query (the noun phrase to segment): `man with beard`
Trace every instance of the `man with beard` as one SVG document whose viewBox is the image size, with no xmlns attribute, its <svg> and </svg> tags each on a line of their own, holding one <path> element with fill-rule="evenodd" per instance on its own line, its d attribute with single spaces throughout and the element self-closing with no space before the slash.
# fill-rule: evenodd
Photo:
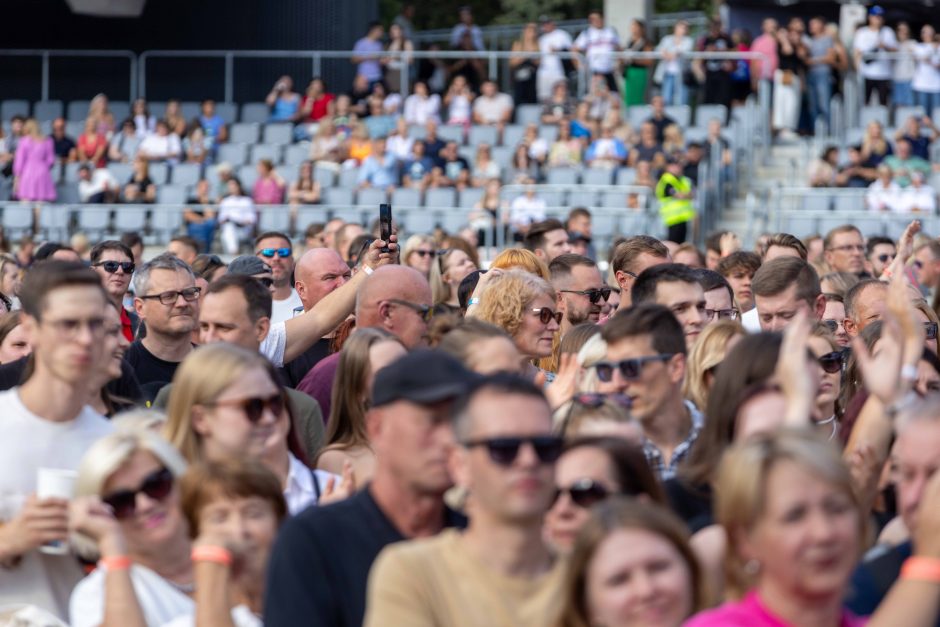
<svg viewBox="0 0 940 627">
<path fill-rule="evenodd" d="M 259 235 L 255 242 L 255 255 L 271 268 L 273 281 L 272 290 L 273 307 L 271 319 L 272 324 L 285 321 L 293 316 L 295 308 L 303 307 L 303 303 L 292 285 L 292 277 L 294 269 L 294 260 L 291 240 L 286 234 L 278 232 L 267 232 Z"/>
<path fill-rule="evenodd" d="M 562 337 L 576 325 L 586 322 L 598 323 L 602 308 L 610 295 L 610 288 L 606 286 L 596 265 L 590 258 L 570 253 L 558 256 L 550 264 L 551 283 L 557 294 L 557 309 L 564 314 L 560 326 L 559 333 Z"/>
</svg>

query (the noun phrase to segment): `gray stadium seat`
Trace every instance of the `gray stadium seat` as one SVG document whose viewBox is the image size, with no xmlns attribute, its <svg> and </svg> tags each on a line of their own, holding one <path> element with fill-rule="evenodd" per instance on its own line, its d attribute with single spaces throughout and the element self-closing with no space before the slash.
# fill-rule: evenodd
<svg viewBox="0 0 940 627">
<path fill-rule="evenodd" d="M 125 101 L 109 101 L 109 109 L 112 114 L 116 127 L 119 128 L 122 121 L 130 117 L 131 108 L 129 102 Z"/>
<path fill-rule="evenodd" d="M 79 229 L 88 233 L 100 234 L 109 229 L 111 209 L 109 206 L 95 205 L 82 205 L 78 211 L 78 216 L 77 225 Z"/>
<path fill-rule="evenodd" d="M 250 102 L 242 105 L 240 120 L 242 122 L 252 122 L 265 123 L 270 116 L 270 109 L 264 102 Z"/>
<path fill-rule="evenodd" d="M 902 127 L 907 121 L 912 116 L 920 119 L 924 117 L 925 111 L 923 107 L 919 106 L 899 106 L 895 109 L 894 116 L 894 127 Z"/>
<path fill-rule="evenodd" d="M 409 211 L 402 211 L 395 216 L 398 221 L 405 232 L 410 234 L 419 233 L 423 234 L 432 232 L 435 225 L 435 218 L 432 212 L 421 210 L 411 210 Z"/>
<path fill-rule="evenodd" d="M 506 125 L 503 132 L 502 145 L 508 147 L 514 148 L 517 144 L 519 144 L 523 137 L 525 132 L 525 126 L 517 124 Z"/>
<path fill-rule="evenodd" d="M 56 186 L 56 202 L 62 204 L 78 204 L 81 200 L 79 195 L 77 183 L 63 183 Z"/>
<path fill-rule="evenodd" d="M 305 143 L 289 145 L 284 149 L 283 158 L 284 163 L 294 166 L 298 166 L 309 158 L 310 147 L 309 143 Z"/>
<path fill-rule="evenodd" d="M 613 171 L 608 169 L 592 168 L 587 168 L 582 174 L 582 183 L 586 185 L 611 185 L 612 179 Z"/>
<path fill-rule="evenodd" d="M 176 185 L 184 185 L 193 186 L 200 180 L 202 172 L 202 168 L 201 164 L 195 163 L 182 163 L 174 166 L 171 172 L 171 182 Z"/>
<path fill-rule="evenodd" d="M 566 193 L 562 191 L 541 191 L 536 195 L 545 201 L 548 208 L 555 208 L 564 207 L 566 203 L 565 202 Z"/>
<path fill-rule="evenodd" d="M 201 103 L 194 101 L 184 101 L 180 103 L 181 114 L 185 120 L 189 121 L 200 116 L 201 114 Z"/>
<path fill-rule="evenodd" d="M 866 212 L 866 208 L 864 195 L 860 194 L 856 195 L 840 195 L 835 196 L 834 211 Z M 866 236 L 871 234 L 866 231 L 861 230 Z"/>
<path fill-rule="evenodd" d="M 608 208 L 621 209 L 625 209 L 627 206 L 627 192 L 613 190 L 608 191 L 602 192 L 600 198 L 601 206 Z"/>
<path fill-rule="evenodd" d="M 81 135 L 84 130 L 84 120 L 77 121 L 67 121 L 66 126 L 66 134 L 72 138 L 77 142 L 79 135 Z"/>
<path fill-rule="evenodd" d="M 707 127 L 710 120 L 717 118 L 724 127 L 727 119 L 727 107 L 720 104 L 704 104 L 698 106 L 695 113 L 695 126 Z"/>
<path fill-rule="evenodd" d="M 872 121 L 878 121 L 884 127 L 889 126 L 889 113 L 888 108 L 882 105 L 868 105 L 862 107 L 859 113 L 859 125 L 864 129 Z"/>
<path fill-rule="evenodd" d="M 492 126 L 483 126 L 475 125 L 470 128 L 468 139 L 468 145 L 474 146 L 483 143 L 493 146 L 497 144 L 498 134 L 497 128 Z"/>
<path fill-rule="evenodd" d="M 276 231 L 285 232 L 289 229 L 290 219 L 290 211 L 288 207 L 266 206 L 259 207 L 259 226 L 260 231 Z"/>
<path fill-rule="evenodd" d="M 425 206 L 439 208 L 452 208 L 456 206 L 455 190 L 451 188 L 431 188 L 426 191 L 425 198 Z"/>
<path fill-rule="evenodd" d="M 345 169 L 341 170 L 337 186 L 347 188 L 355 188 L 358 184 L 359 168 L 354 168 L 350 169 Z"/>
<path fill-rule="evenodd" d="M 248 145 L 239 143 L 227 143 L 219 146 L 217 157 L 218 162 L 227 162 L 236 168 L 246 163 L 248 155 Z"/>
<path fill-rule="evenodd" d="M 148 169 L 150 178 L 158 187 L 163 184 L 168 180 L 169 166 L 165 163 L 151 162 Z"/>
<path fill-rule="evenodd" d="M 293 165 L 282 165 L 275 168 L 275 171 L 285 182 L 287 189 L 285 189 L 285 199 L 286 197 L 286 193 L 290 186 L 299 176 L 298 167 Z"/>
<path fill-rule="evenodd" d="M 618 185 L 632 185 L 636 178 L 636 170 L 633 168 L 619 168 L 616 173 L 615 183 Z"/>
<path fill-rule="evenodd" d="M 296 224 L 298 231 L 302 233 L 311 223 L 325 223 L 328 219 L 328 212 L 325 207 L 316 205 L 302 205 L 298 208 L 297 215 Z"/>
<path fill-rule="evenodd" d="M 417 207 L 421 206 L 421 191 L 417 189 L 401 187 L 395 189 L 391 197 L 391 204 L 395 207 Z"/>
<path fill-rule="evenodd" d="M 448 232 L 453 233 L 458 231 L 464 227 L 467 223 L 466 213 L 461 211 L 444 211 L 440 214 L 441 218 L 439 222 L 442 228 Z"/>
<path fill-rule="evenodd" d="M 665 107 L 666 116 L 672 118 L 680 127 L 684 128 L 689 126 L 691 122 L 691 108 L 687 105 L 671 105 Z M 721 122 L 725 122 L 723 118 Z"/>
<path fill-rule="evenodd" d="M 162 119 L 165 115 L 166 108 L 167 104 L 166 101 L 152 101 L 148 103 L 148 110 L 150 114 L 157 119 Z"/>
<path fill-rule="evenodd" d="M 324 188 L 333 187 L 336 182 L 336 172 L 332 169 L 315 165 L 314 170 L 314 179 Z"/>
<path fill-rule="evenodd" d="M 459 144 L 463 144 L 463 132 L 464 130 L 462 126 L 454 125 L 443 125 L 438 127 L 437 134 L 438 138 L 444 142 L 453 141 L 457 142 Z"/>
<path fill-rule="evenodd" d="M 515 112 L 515 123 L 522 126 L 532 123 L 539 124 L 541 119 L 541 106 L 536 104 L 528 104 L 524 105 L 517 105 Z"/>
<path fill-rule="evenodd" d="M 152 209 L 150 222 L 151 230 L 159 234 L 164 242 L 169 240 L 181 227 L 183 223 L 183 207 L 179 207 L 159 206 Z"/>
<path fill-rule="evenodd" d="M 592 230 L 592 235 L 594 238 L 609 239 L 618 233 L 617 224 L 617 213 L 610 211 L 601 211 L 593 211 L 591 218 Z"/>
<path fill-rule="evenodd" d="M 510 167 L 512 161 L 512 157 L 515 150 L 515 145 L 507 145 L 503 146 L 497 146 L 492 149 L 492 158 L 504 170 Z"/>
<path fill-rule="evenodd" d="M 556 141 L 558 136 L 558 126 L 550 124 L 548 125 L 540 125 L 538 136 L 550 143 Z"/>
<path fill-rule="evenodd" d="M 264 127 L 263 136 L 263 142 L 270 144 L 288 144 L 292 142 L 293 138 L 293 124 L 276 123 L 274 124 L 268 124 Z"/>
<path fill-rule="evenodd" d="M 217 102 L 215 107 L 217 115 L 221 117 L 226 124 L 230 125 L 238 119 L 237 115 L 238 111 L 238 105 L 235 103 Z"/>
<path fill-rule="evenodd" d="M 77 100 L 69 102 L 67 109 L 67 120 L 72 121 L 79 121 L 84 122 L 87 116 L 90 103 L 90 100 Z"/>
<path fill-rule="evenodd" d="M 388 200 L 388 196 L 386 190 L 377 188 L 366 188 L 358 191 L 356 198 L 356 205 L 361 206 L 375 207 L 377 209 L 379 204 L 386 203 Z"/>
<path fill-rule="evenodd" d="M 122 186 L 129 181 L 133 173 L 133 166 L 128 163 L 108 163 L 108 169 Z"/>
<path fill-rule="evenodd" d="M 68 237 L 68 228 L 70 224 L 71 212 L 71 207 L 66 205 L 50 204 L 42 207 L 40 212 L 38 226 L 41 232 L 51 241 L 61 241 Z"/>
<path fill-rule="evenodd" d="M 281 163 L 282 146 L 275 144 L 257 144 L 251 147 L 250 158 L 250 162 L 256 164 L 263 159 L 267 159 L 273 162 L 275 165 Z"/>
<path fill-rule="evenodd" d="M 324 199 L 324 203 L 331 206 L 353 206 L 353 189 L 342 187 L 334 187 L 332 188 L 327 188 L 323 191 Z"/>
<path fill-rule="evenodd" d="M 597 204 L 598 193 L 594 191 L 578 189 L 569 190 L 567 203 L 571 206 L 591 207 Z"/>
<path fill-rule="evenodd" d="M 185 204 L 188 196 L 188 186 L 180 185 L 167 184 L 157 187 L 156 200 L 158 204 L 168 204 L 170 205 Z"/>
<path fill-rule="evenodd" d="M 47 101 L 37 101 L 33 107 L 33 116 L 41 122 L 45 121 L 52 120 L 63 115 L 64 107 L 61 100 L 51 100 Z"/>
<path fill-rule="evenodd" d="M 258 177 L 257 167 L 253 164 L 245 164 L 236 169 L 237 174 L 246 195 L 251 195 L 255 183 Z"/>
<path fill-rule="evenodd" d="M 627 120 L 632 127 L 636 130 L 638 130 L 640 125 L 651 116 L 652 108 L 648 105 L 633 105 L 628 108 L 627 113 Z"/>
<path fill-rule="evenodd" d="M 546 183 L 556 185 L 577 184 L 580 172 L 574 168 L 555 167 L 547 169 Z"/>
<path fill-rule="evenodd" d="M 341 219 L 350 223 L 363 224 L 363 212 L 361 209 L 346 207 L 333 208 L 332 217 Z"/>
<path fill-rule="evenodd" d="M 258 142 L 260 134 L 260 124 L 255 122 L 241 122 L 232 124 L 229 131 L 229 142 L 234 143 L 239 143 L 250 144 Z"/>
<path fill-rule="evenodd" d="M 18 203 L 8 203 L 3 208 L 2 224 L 5 232 L 8 236 L 12 233 L 21 234 L 27 231 L 31 230 L 33 221 L 33 211 L 31 206 Z"/>
<path fill-rule="evenodd" d="M 79 179 L 77 174 L 81 164 L 76 162 L 71 162 L 64 165 L 62 180 L 66 182 L 77 182 Z M 122 182 L 127 182 L 120 179 L 118 180 Z"/>
<path fill-rule="evenodd" d="M 426 126 L 413 124 L 408 127 L 408 137 L 414 139 L 424 139 L 426 136 Z"/>
<path fill-rule="evenodd" d="M 114 208 L 114 227 L 117 232 L 135 231 L 139 232 L 144 230 L 146 226 L 146 220 L 148 207 L 140 205 L 121 205 Z"/>
<path fill-rule="evenodd" d="M 0 117 L 4 121 L 8 121 L 13 115 L 20 115 L 24 117 L 28 117 L 30 113 L 30 106 L 29 101 L 18 99 L 10 99 L 4 100 L 0 104 Z"/>
<path fill-rule="evenodd" d="M 803 210 L 830 210 L 832 206 L 832 197 L 818 194 L 804 196 L 803 203 Z"/>
<path fill-rule="evenodd" d="M 472 208 L 483 196 L 484 190 L 481 188 L 465 188 L 459 195 L 458 206 L 462 208 Z"/>
</svg>

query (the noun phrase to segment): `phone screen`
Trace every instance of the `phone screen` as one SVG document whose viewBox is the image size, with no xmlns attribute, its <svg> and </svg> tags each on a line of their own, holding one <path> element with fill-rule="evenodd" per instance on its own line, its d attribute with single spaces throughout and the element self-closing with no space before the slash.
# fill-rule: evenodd
<svg viewBox="0 0 940 627">
<path fill-rule="evenodd" d="M 380 238 L 384 241 L 386 245 L 382 250 L 382 252 L 389 252 L 388 244 L 392 233 L 392 212 L 390 204 L 381 204 L 379 209 L 380 227 Z"/>
</svg>

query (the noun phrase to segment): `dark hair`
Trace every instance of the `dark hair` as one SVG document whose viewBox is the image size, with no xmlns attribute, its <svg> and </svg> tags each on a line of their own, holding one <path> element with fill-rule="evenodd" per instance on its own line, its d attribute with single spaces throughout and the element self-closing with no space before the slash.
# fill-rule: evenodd
<svg viewBox="0 0 940 627">
<path fill-rule="evenodd" d="M 272 314 L 272 297 L 269 289 L 256 279 L 249 275 L 237 274 L 227 274 L 209 284 L 205 294 L 217 294 L 229 289 L 236 288 L 240 290 L 247 303 L 247 313 L 250 320 L 254 323 L 264 317 L 270 318 Z"/>
<path fill-rule="evenodd" d="M 293 248 L 292 240 L 288 235 L 282 232 L 276 231 L 268 231 L 262 233 L 255 238 L 254 242 L 254 246 L 256 246 L 263 240 L 267 238 L 279 238 L 287 241 L 291 248 Z"/>
<path fill-rule="evenodd" d="M 550 280 L 553 282 L 570 277 L 574 268 L 577 266 L 596 268 L 596 263 L 588 257 L 572 253 L 567 253 L 559 256 L 552 260 L 549 265 Z"/>
<path fill-rule="evenodd" d="M 654 350 L 661 354 L 687 354 L 684 332 L 678 321 L 668 308 L 654 303 L 641 303 L 614 315 L 603 327 L 601 334 L 603 339 L 609 344 L 634 336 L 649 335 Z"/>
<path fill-rule="evenodd" d="M 796 298 L 807 302 L 811 308 L 821 292 L 819 278 L 814 268 L 804 260 L 791 257 L 779 257 L 763 264 L 754 275 L 752 282 L 752 291 L 755 296 L 776 296 L 788 289 L 796 283 Z"/>
<path fill-rule="evenodd" d="M 656 293 L 659 283 L 680 282 L 694 284 L 700 283 L 697 274 L 692 268 L 682 264 L 668 263 L 649 267 L 638 275 L 631 290 L 631 297 L 633 305 L 648 302 L 655 302 Z"/>
<path fill-rule="evenodd" d="M 632 264 L 641 254 L 645 253 L 662 258 L 669 258 L 669 252 L 665 245 L 659 240 L 650 236 L 638 235 L 629 238 L 618 244 L 611 258 L 611 265 L 614 271 L 632 271 Z"/>
<path fill-rule="evenodd" d="M 808 254 L 806 247 L 800 239 L 788 233 L 775 233 L 766 242 L 764 250 L 764 256 L 769 250 L 771 246 L 775 246 L 795 249 L 802 260 L 806 261 Z"/>
<path fill-rule="evenodd" d="M 143 241 L 140 235 L 135 231 L 124 232 L 120 237 L 120 242 L 126 245 L 130 249 L 138 245 L 143 245 Z"/>
<path fill-rule="evenodd" d="M 844 296 L 845 313 L 847 318 L 854 320 L 857 308 L 857 302 L 863 292 L 870 287 L 876 287 L 883 288 L 886 293 L 889 285 L 876 279 L 867 279 L 858 282 L 847 291 Z"/>
<path fill-rule="evenodd" d="M 561 339 L 558 349 L 559 355 L 568 353 L 577 354 L 590 338 L 601 332 L 601 326 L 590 322 L 586 322 L 577 325 L 570 329 Z"/>
<path fill-rule="evenodd" d="M 705 293 L 713 290 L 722 288 L 726 289 L 732 302 L 734 301 L 734 293 L 729 283 L 722 275 L 715 271 L 703 268 L 692 270 L 697 275 L 698 281 Z"/>
<path fill-rule="evenodd" d="M 214 272 L 220 268 L 225 268 L 226 264 L 216 255 L 212 254 L 198 254 L 194 260 L 191 267 L 195 275 L 211 283 L 211 277 Z"/>
<path fill-rule="evenodd" d="M 469 407 L 479 394 L 488 392 L 498 394 L 523 396 L 540 400 L 545 405 L 546 417 L 550 424 L 551 418 L 549 405 L 541 389 L 528 379 L 514 374 L 504 373 L 496 373 L 496 374 L 480 377 L 455 402 L 451 410 L 453 418 L 455 431 L 459 439 L 466 437 L 470 427 Z"/>
<path fill-rule="evenodd" d="M 571 440 L 566 441 L 563 454 L 579 448 L 590 447 L 602 450 L 606 455 L 614 471 L 621 495 L 630 496 L 646 495 L 654 502 L 664 506 L 668 506 L 663 490 L 653 473 L 640 446 L 620 437 L 600 436 L 578 436 Z"/>
<path fill-rule="evenodd" d="M 874 251 L 876 246 L 886 244 L 897 247 L 893 239 L 882 236 L 873 236 L 868 238 L 866 245 L 866 257 L 870 257 Z"/>
<path fill-rule="evenodd" d="M 721 252 L 720 243 L 721 238 L 728 232 L 726 231 L 718 231 L 720 232 L 715 232 L 707 236 L 704 243 L 707 251 L 711 251 L 719 253 Z"/>
<path fill-rule="evenodd" d="M 530 227 L 524 238 L 524 244 L 525 248 L 533 252 L 537 249 L 542 248 L 546 242 L 545 238 L 546 234 L 552 231 L 559 230 L 565 231 L 565 227 L 559 220 L 550 218 L 533 224 Z"/>
<path fill-rule="evenodd" d="M 90 262 L 94 264 L 98 262 L 105 251 L 117 251 L 123 253 L 129 260 L 134 261 L 134 256 L 128 245 L 116 240 L 107 240 L 98 243 L 90 250 Z"/>
<path fill-rule="evenodd" d="M 475 270 L 462 279 L 457 291 L 458 302 L 461 309 L 466 310 L 469 305 L 469 301 L 482 275 L 486 271 Z"/>
<path fill-rule="evenodd" d="M 59 251 L 64 250 L 75 252 L 74 249 L 59 242 L 46 242 L 39 247 L 35 252 L 33 258 L 33 262 L 43 261 L 51 258 L 53 254 Z"/>
<path fill-rule="evenodd" d="M 753 275 L 761 266 L 761 257 L 755 253 L 747 251 L 737 251 L 720 260 L 717 266 L 717 272 L 725 278 L 737 270 L 742 269 Z"/>
<path fill-rule="evenodd" d="M 200 247 L 198 242 L 193 238 L 187 235 L 178 235 L 171 238 L 170 242 L 178 242 L 192 249 L 198 253 Z"/>
<path fill-rule="evenodd" d="M 98 289 L 105 301 L 109 300 L 98 274 L 92 269 L 80 263 L 50 259 L 34 264 L 24 278 L 19 296 L 23 312 L 39 320 L 43 311 L 47 295 L 57 289 L 69 287 L 93 287 Z"/>
<path fill-rule="evenodd" d="M 580 217 L 586 217 L 590 219 L 592 216 L 591 212 L 585 207 L 576 207 L 571 209 L 566 219 L 566 229 L 569 223 L 573 218 Z"/>
</svg>

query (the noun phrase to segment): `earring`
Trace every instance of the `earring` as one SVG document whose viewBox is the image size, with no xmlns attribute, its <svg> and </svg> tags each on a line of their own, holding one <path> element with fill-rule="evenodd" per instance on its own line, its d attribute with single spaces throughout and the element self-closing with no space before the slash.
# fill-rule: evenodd
<svg viewBox="0 0 940 627">
<path fill-rule="evenodd" d="M 759 573 L 761 566 L 760 562 L 756 559 L 752 559 L 745 563 L 744 568 L 745 573 L 751 576 L 755 576 Z"/>
</svg>

